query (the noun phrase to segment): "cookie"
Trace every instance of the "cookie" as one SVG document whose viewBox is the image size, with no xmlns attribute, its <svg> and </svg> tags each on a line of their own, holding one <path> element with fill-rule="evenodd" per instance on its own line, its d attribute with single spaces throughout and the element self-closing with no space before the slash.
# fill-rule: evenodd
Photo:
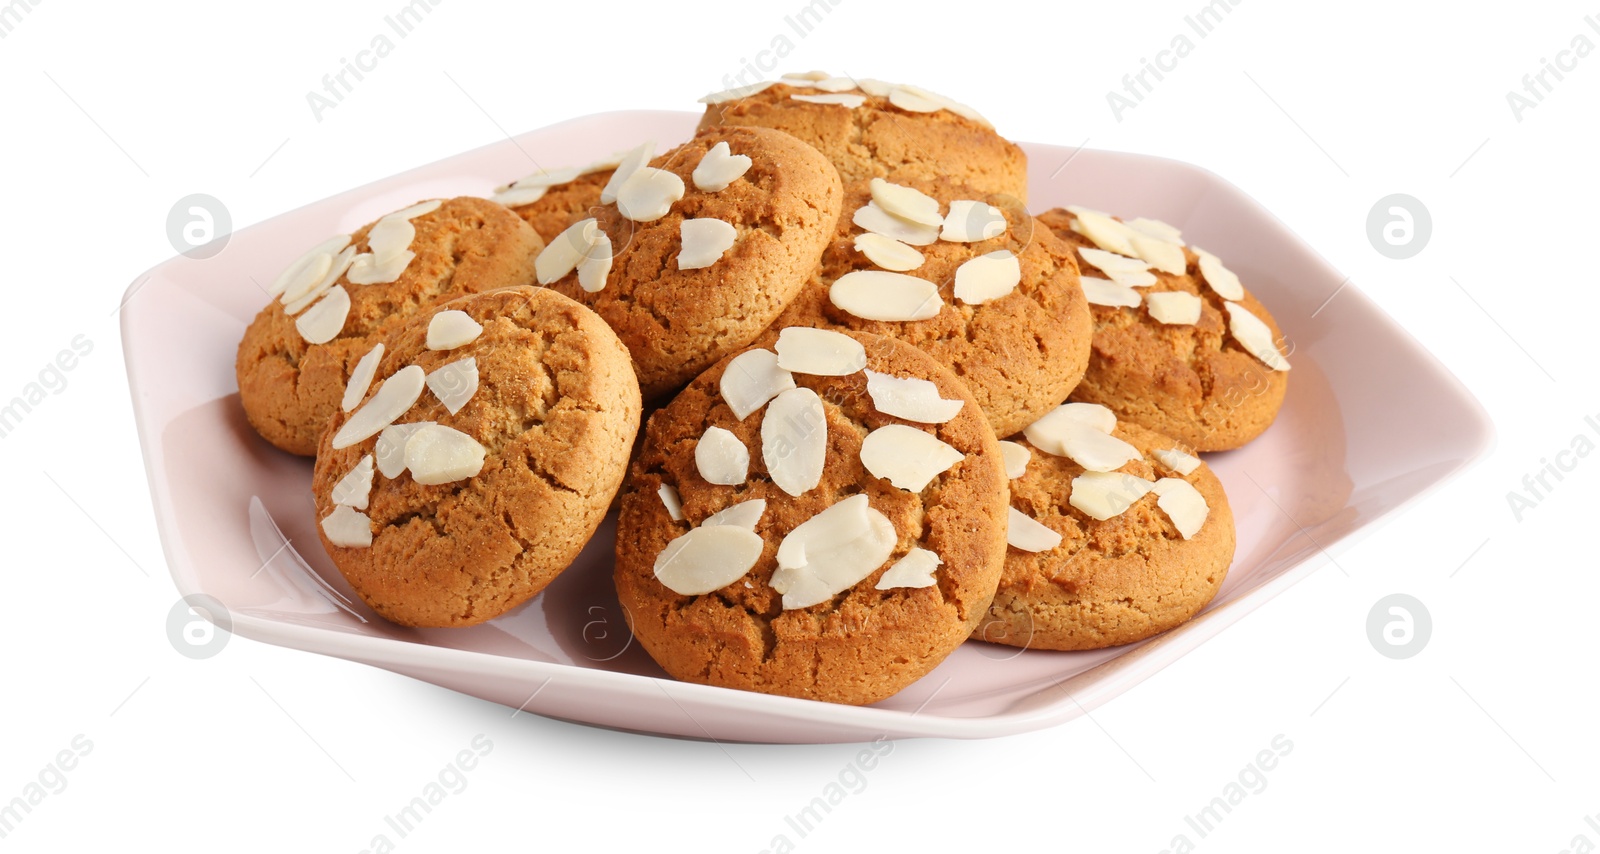
<svg viewBox="0 0 1600 854">
<path fill-rule="evenodd" d="M 1095 321 L 1093 351 L 1084 377 L 1072 399 L 1103 404 L 1125 419 L 1172 437 L 1201 452 L 1238 448 L 1269 428 L 1286 394 L 1289 364 L 1280 329 L 1268 311 L 1215 256 L 1185 244 L 1177 230 L 1159 221 L 1139 219 L 1126 223 L 1108 215 L 1081 208 L 1055 209 L 1041 214 L 1038 219 L 1077 250 Z"/>
<path fill-rule="evenodd" d="M 796 295 L 837 225 L 841 193 L 837 173 L 815 149 L 782 132 L 764 128 L 715 128 L 652 160 L 648 148 L 629 153 L 602 194 L 598 215 L 580 221 L 555 238 L 537 261 L 538 281 L 591 307 L 609 323 L 632 353 L 646 400 L 657 399 L 675 391 L 719 359 L 751 343 Z"/>
<path fill-rule="evenodd" d="M 879 177 L 900 181 L 948 177 L 989 194 L 1005 194 L 1025 203 L 1027 196 L 1027 162 L 1022 149 L 998 135 L 988 121 L 971 108 L 918 87 L 815 73 L 790 75 L 773 82 L 709 95 L 701 100 L 708 105 L 699 127 L 735 125 L 770 127 L 790 133 L 820 150 L 835 166 L 847 185 Z"/>
<path fill-rule="evenodd" d="M 886 698 L 928 672 L 969 636 L 988 607 L 1005 553 L 1006 482 L 994 434 L 963 383 L 917 348 L 880 335 L 788 328 L 763 338 L 762 344 L 717 363 L 650 419 L 644 449 L 632 468 L 618 524 L 615 577 L 619 600 L 640 644 L 673 677 L 687 681 L 840 703 L 863 704 Z"/>
<path fill-rule="evenodd" d="M 1182 450 L 1179 442 L 1128 422 L 1116 422 L 1108 409 L 1091 404 L 1069 404 L 1017 437 L 1004 450 L 1012 459 L 1010 544 L 997 594 L 974 639 L 1034 649 L 1065 650 L 1095 649 L 1138 641 L 1180 625 L 1211 601 L 1227 574 L 1236 546 L 1233 518 L 1220 482 L 1203 462 Z M 1087 471 L 1078 459 L 1111 473 Z"/>
<path fill-rule="evenodd" d="M 464 197 L 425 203 L 390 214 L 346 237 L 341 235 L 316 247 L 289 266 L 269 290 L 274 298 L 249 325 L 238 347 L 235 367 L 241 401 L 253 429 L 275 446 L 290 453 L 311 456 L 327 422 L 339 408 L 352 370 L 373 345 L 422 311 L 457 296 L 532 282 L 534 258 L 544 245 L 533 229 L 503 206 L 482 198 Z"/>
<path fill-rule="evenodd" d="M 574 222 L 597 214 L 603 189 L 609 183 L 618 161 L 613 158 L 583 167 L 535 172 L 497 190 L 492 199 L 506 206 L 530 225 L 547 244 Z"/>
<path fill-rule="evenodd" d="M 353 394 L 363 402 L 351 413 L 337 412 L 321 438 L 314 471 L 313 494 L 323 545 L 356 593 L 382 617 L 405 626 L 468 626 L 494 618 L 534 596 L 571 563 L 599 525 L 625 474 L 630 448 L 638 429 L 641 402 L 627 351 L 594 312 L 549 290 L 523 286 L 467 296 L 418 313 L 384 343 L 370 387 L 357 376 Z"/>
<path fill-rule="evenodd" d="M 1013 434 L 1063 401 L 1076 387 L 1088 363 L 1092 331 L 1090 310 L 1080 289 L 1073 250 L 1012 201 L 945 180 L 890 183 L 879 180 L 850 187 L 838 233 L 825 254 L 821 268 L 776 324 L 852 329 L 891 336 L 920 347 L 956 373 L 969 387 L 999 436 Z M 926 221 L 916 224 L 889 211 L 898 210 Z"/>
</svg>

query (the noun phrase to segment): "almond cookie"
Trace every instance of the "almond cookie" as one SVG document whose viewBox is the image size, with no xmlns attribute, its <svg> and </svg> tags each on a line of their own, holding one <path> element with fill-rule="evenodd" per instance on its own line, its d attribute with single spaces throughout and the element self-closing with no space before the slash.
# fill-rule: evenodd
<svg viewBox="0 0 1600 854">
<path fill-rule="evenodd" d="M 328 419 L 339 409 L 352 370 L 373 345 L 421 311 L 463 294 L 532 283 L 534 258 L 543 245 L 535 231 L 504 207 L 485 199 L 466 197 L 422 203 L 388 215 L 348 236 L 339 235 L 315 247 L 285 269 L 269 290 L 274 298 L 249 325 L 238 348 L 235 367 L 241 400 L 252 427 L 272 444 L 291 453 L 312 456 Z"/>
<path fill-rule="evenodd" d="M 736 125 L 769 127 L 788 132 L 817 148 L 832 161 L 847 185 L 877 177 L 899 181 L 948 177 L 989 194 L 1005 194 L 1025 203 L 1027 196 L 1027 158 L 1020 148 L 997 134 L 990 123 L 970 107 L 915 86 L 810 73 L 705 96 L 706 110 L 700 126 Z"/>
<path fill-rule="evenodd" d="M 619 599 L 638 641 L 669 674 L 686 681 L 842 703 L 863 704 L 886 698 L 931 670 L 973 631 L 991 599 L 1005 551 L 1006 483 L 996 439 L 974 400 L 954 375 L 911 345 L 871 334 L 791 327 L 714 366 L 650 419 L 644 451 L 633 465 L 619 520 L 615 577 Z"/>
<path fill-rule="evenodd" d="M 491 199 L 507 207 L 527 222 L 547 244 L 573 223 L 584 218 L 597 215 L 601 196 L 620 160 L 619 157 L 592 163 L 586 166 L 534 172 L 498 189 Z"/>
<path fill-rule="evenodd" d="M 1073 250 L 1012 201 L 945 180 L 896 183 L 875 179 L 849 188 L 838 234 L 826 252 L 820 269 L 776 324 L 845 328 L 892 336 L 922 348 L 967 384 L 999 435 L 1010 435 L 1048 412 L 1074 391 L 1088 363 L 1092 330 L 1090 309 L 1080 288 Z"/>
<path fill-rule="evenodd" d="M 424 311 L 374 350 L 379 355 L 352 380 L 351 393 L 361 405 L 335 415 L 321 438 L 312 486 L 323 545 L 355 591 L 382 617 L 407 626 L 467 626 L 489 620 L 533 597 L 570 564 L 599 525 L 625 473 L 642 406 L 628 353 L 608 327 L 588 309 L 546 289 L 518 287 L 467 296 Z"/>
<path fill-rule="evenodd" d="M 1063 406 L 1002 446 L 1011 476 L 1009 546 L 998 592 L 974 639 L 1036 649 L 1087 650 L 1135 642 L 1186 622 L 1212 599 L 1226 576 L 1236 547 L 1233 520 L 1221 483 L 1205 464 L 1169 438 L 1130 423 L 1119 423 L 1109 409 L 1096 404 L 1072 403 Z"/>
<path fill-rule="evenodd" d="M 1095 320 L 1092 355 L 1084 378 L 1072 399 L 1103 404 L 1125 419 L 1172 437 L 1199 451 L 1218 451 L 1241 447 L 1271 425 L 1285 397 L 1289 366 L 1277 322 L 1215 255 L 1184 244 L 1178 230 L 1156 220 L 1136 219 L 1125 223 L 1106 214 L 1082 208 L 1059 208 L 1041 214 L 1038 219 L 1075 248 Z"/>
<path fill-rule="evenodd" d="M 580 220 L 552 240 L 536 262 L 538 281 L 591 307 L 608 322 L 631 351 L 646 400 L 659 398 L 677 389 L 724 356 L 751 343 L 796 295 L 837 225 L 841 193 L 837 173 L 815 149 L 778 130 L 730 127 L 712 129 L 652 160 L 653 144 L 628 152 L 601 194 L 598 215 Z"/>
</svg>

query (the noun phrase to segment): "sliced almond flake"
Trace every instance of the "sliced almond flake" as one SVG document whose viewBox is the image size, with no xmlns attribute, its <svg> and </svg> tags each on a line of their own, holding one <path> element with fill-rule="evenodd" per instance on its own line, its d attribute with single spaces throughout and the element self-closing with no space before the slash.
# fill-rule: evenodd
<svg viewBox="0 0 1600 854">
<path fill-rule="evenodd" d="M 320 524 L 323 533 L 332 545 L 343 548 L 369 548 L 372 542 L 372 535 L 370 517 L 347 505 L 338 505 Z"/>
<path fill-rule="evenodd" d="M 419 365 L 409 365 L 389 377 L 367 403 L 357 410 L 336 433 L 332 441 L 332 448 L 337 450 L 358 443 L 380 432 L 411 408 L 419 398 L 425 385 L 425 372 Z"/>
<path fill-rule="evenodd" d="M 369 253 L 363 253 L 355 256 L 347 273 L 347 279 L 351 284 L 366 285 L 391 283 L 399 279 L 416 255 L 409 250 L 404 250 L 397 253 L 381 258 Z"/>
<path fill-rule="evenodd" d="M 421 427 L 411 434 L 405 445 L 405 463 L 416 483 L 426 485 L 445 484 L 475 476 L 481 471 L 487 450 L 472 437 L 456 429 L 441 424 L 429 424 Z"/>
<path fill-rule="evenodd" d="M 914 246 L 926 246 L 937 242 L 940 228 L 936 225 L 924 225 L 913 223 L 895 216 L 882 208 L 875 202 L 869 202 L 852 213 L 852 223 L 866 231 L 874 233 Z"/>
<path fill-rule="evenodd" d="M 681 595 L 692 596 L 710 593 L 737 581 L 755 565 L 764 548 L 763 539 L 751 530 L 735 526 L 720 525 L 694 528 L 671 541 L 656 558 L 653 569 L 655 577 L 670 590 Z"/>
<path fill-rule="evenodd" d="M 1160 220 L 1140 217 L 1126 222 L 1129 227 L 1142 234 L 1180 246 L 1184 245 L 1180 230 Z"/>
<path fill-rule="evenodd" d="M 897 538 L 892 522 L 869 504 L 865 494 L 857 494 L 835 504 L 793 529 L 780 544 L 777 556 L 778 567 L 769 583 L 781 595 L 784 609 L 804 608 L 819 604 L 852 587 L 876 571 L 892 555 Z"/>
<path fill-rule="evenodd" d="M 1050 550 L 1059 546 L 1062 540 L 1062 535 L 1015 508 L 1010 508 L 1008 516 L 1007 542 L 1009 546 L 1031 553 L 1036 553 Z"/>
<path fill-rule="evenodd" d="M 296 319 L 295 326 L 300 335 L 310 344 L 323 344 L 334 339 L 342 330 L 351 308 L 351 302 L 348 292 L 342 287 L 333 287 L 317 302 Z"/>
<path fill-rule="evenodd" d="M 395 479 L 406 470 L 405 446 L 411 435 L 421 428 L 436 423 L 431 421 L 389 425 L 381 431 L 374 452 L 379 472 L 386 478 Z"/>
<path fill-rule="evenodd" d="M 281 302 L 286 305 L 298 300 L 314 291 L 331 267 L 335 256 L 331 253 L 317 252 L 306 256 L 301 259 L 279 278 L 285 282 L 282 294 Z"/>
<path fill-rule="evenodd" d="M 374 478 L 374 459 L 372 454 L 365 454 L 350 471 L 335 484 L 331 491 L 331 500 L 337 505 L 345 505 L 360 510 L 367 509 Z"/>
<path fill-rule="evenodd" d="M 734 357 L 727 366 L 720 380 L 719 389 L 722 397 L 739 420 L 762 408 L 776 395 L 796 387 L 791 372 L 778 366 L 778 355 L 767 349 L 754 349 Z"/>
<path fill-rule="evenodd" d="M 514 208 L 529 205 L 540 200 L 547 194 L 549 187 L 545 186 L 535 186 L 531 187 L 513 187 L 498 191 L 490 196 L 490 200 L 506 207 Z"/>
<path fill-rule="evenodd" d="M 825 71 L 813 69 L 809 71 L 799 73 L 791 72 L 783 75 L 781 80 L 789 85 L 807 85 L 815 82 L 829 79 L 832 75 Z"/>
<path fill-rule="evenodd" d="M 329 289 L 348 271 L 356 254 L 355 246 L 348 246 L 333 257 L 330 265 L 320 280 L 313 283 L 310 289 L 303 291 L 297 299 L 289 300 L 287 291 L 284 300 L 286 313 L 292 316 L 298 313 Z"/>
<path fill-rule="evenodd" d="M 845 376 L 866 368 L 867 359 L 863 345 L 854 338 L 837 331 L 804 327 L 787 327 L 780 331 L 775 347 L 778 366 L 788 371 L 823 376 Z"/>
<path fill-rule="evenodd" d="M 321 273 L 312 273 L 311 269 L 319 269 L 323 258 L 327 259 L 330 264 L 334 256 L 350 245 L 351 239 L 349 235 L 337 235 L 314 246 L 286 267 L 274 280 L 267 290 L 270 297 L 282 294 L 287 295 L 292 286 L 298 285 L 301 292 L 308 290 L 321 278 Z M 285 303 L 293 300 L 285 298 Z"/>
<path fill-rule="evenodd" d="M 1157 505 L 1167 515 L 1184 539 L 1190 539 L 1201 529 L 1209 514 L 1209 507 L 1203 495 L 1188 481 L 1177 478 L 1163 478 L 1155 482 L 1152 489 L 1158 496 Z"/>
<path fill-rule="evenodd" d="M 877 270 L 847 272 L 829 287 L 829 298 L 833 305 L 853 315 L 868 320 L 909 322 L 937 317 L 944 305 L 936 284 L 925 279 L 902 273 Z"/>
<path fill-rule="evenodd" d="M 698 472 L 707 482 L 717 485 L 739 485 L 747 480 L 750 457 L 749 451 L 736 435 L 724 428 L 713 426 L 707 428 L 697 443 L 694 454 Z"/>
<path fill-rule="evenodd" d="M 871 431 L 862 442 L 860 457 L 865 468 L 874 476 L 886 479 L 894 486 L 915 493 L 921 492 L 936 477 L 946 472 L 966 458 L 965 454 L 925 431 L 908 425 L 890 424 Z"/>
<path fill-rule="evenodd" d="M 914 547 L 886 570 L 877 583 L 874 589 L 883 590 L 902 588 L 925 588 L 937 584 L 934 573 L 943 562 L 935 552 L 918 547 Z"/>
<path fill-rule="evenodd" d="M 1062 404 L 1024 429 L 1024 434 L 1030 444 L 1042 451 L 1058 456 L 1065 456 L 1062 444 L 1066 430 L 1071 424 L 1085 424 L 1101 432 L 1109 434 L 1116 426 L 1117 420 L 1111 409 L 1099 404 L 1074 402 Z"/>
<path fill-rule="evenodd" d="M 945 423 L 956 417 L 964 406 L 964 400 L 953 400 L 941 398 L 937 384 L 929 380 L 912 377 L 899 377 L 866 369 L 867 391 L 876 409 L 885 414 L 920 423 Z"/>
<path fill-rule="evenodd" d="M 909 245 L 889 237 L 872 232 L 864 232 L 854 238 L 854 248 L 866 256 L 869 261 L 883 269 L 896 272 L 904 272 L 916 269 L 925 262 L 925 257 L 921 252 Z"/>
<path fill-rule="evenodd" d="M 1068 423 L 1059 435 L 1059 446 L 1061 454 L 1089 471 L 1110 472 L 1119 468 L 1131 461 L 1142 458 L 1141 452 L 1134 446 L 1114 436 L 1082 422 Z"/>
<path fill-rule="evenodd" d="M 587 293 L 596 293 L 604 288 L 613 265 L 614 248 L 609 235 L 597 227 L 583 257 L 576 266 L 579 286 Z"/>
<path fill-rule="evenodd" d="M 727 141 L 720 141 L 710 148 L 702 158 L 692 173 L 691 177 L 697 189 L 707 192 L 719 192 L 744 175 L 752 166 L 752 159 L 745 154 L 733 155 Z"/>
<path fill-rule="evenodd" d="M 989 121 L 972 107 L 943 95 L 920 87 L 908 84 L 902 84 L 896 88 L 902 91 L 904 96 L 921 99 L 934 104 L 941 108 L 978 123 L 982 125 L 992 127 Z"/>
<path fill-rule="evenodd" d="M 1003 235 L 1009 227 L 1003 212 L 999 208 L 980 201 L 968 200 L 957 200 L 950 203 L 949 212 L 942 222 L 940 239 L 949 242 L 975 242 L 994 238 Z"/>
<path fill-rule="evenodd" d="M 1200 320 L 1202 308 L 1202 300 L 1196 295 L 1180 291 L 1149 294 L 1146 299 L 1149 313 L 1151 317 L 1161 323 L 1171 325 L 1194 325 Z"/>
<path fill-rule="evenodd" d="M 1080 278 L 1080 285 L 1089 304 L 1113 307 L 1138 307 L 1141 303 L 1141 294 L 1132 288 L 1101 278 L 1084 276 Z"/>
<path fill-rule="evenodd" d="M 1238 301 L 1244 299 L 1244 290 L 1238 276 L 1223 265 L 1218 257 L 1197 247 L 1192 248 L 1198 257 L 1200 273 L 1212 290 L 1225 300 Z"/>
<path fill-rule="evenodd" d="M 1137 257 L 1149 263 L 1152 269 L 1173 275 L 1183 275 L 1187 270 L 1187 259 L 1182 247 L 1146 235 L 1135 233 L 1130 238 Z"/>
<path fill-rule="evenodd" d="M 429 350 L 442 351 L 454 349 L 470 343 L 481 335 L 483 327 L 464 311 L 451 309 L 438 312 L 431 318 L 426 334 L 426 345 Z"/>
<path fill-rule="evenodd" d="M 855 81 L 860 90 L 873 97 L 888 97 L 889 93 L 895 88 L 893 84 L 870 78 L 862 78 Z"/>
<path fill-rule="evenodd" d="M 753 530 L 759 524 L 767 505 L 766 499 L 753 499 L 731 505 L 705 518 L 700 527 L 727 525 Z"/>
<path fill-rule="evenodd" d="M 1122 514 L 1137 501 L 1152 490 L 1155 485 L 1150 481 L 1127 473 L 1086 471 L 1073 479 L 1069 505 L 1097 520 L 1103 521 Z"/>
<path fill-rule="evenodd" d="M 361 358 L 353 369 L 341 402 L 341 411 L 350 412 L 364 398 L 374 377 L 385 348 L 383 343 L 379 342 L 365 355 Z"/>
<path fill-rule="evenodd" d="M 712 266 L 733 246 L 738 237 L 738 232 L 732 224 L 713 218 L 683 219 L 680 226 L 682 248 L 677 260 L 679 270 L 700 269 Z"/>
<path fill-rule="evenodd" d="M 535 259 L 535 272 L 538 283 L 542 285 L 552 284 L 570 274 L 586 256 L 598 241 L 599 236 L 604 234 L 595 218 L 587 218 L 572 224 L 548 244 Z"/>
<path fill-rule="evenodd" d="M 1028 448 L 1016 442 L 1010 441 L 1000 441 L 999 444 L 1008 479 L 1016 479 L 1021 477 L 1025 474 L 1027 465 L 1031 459 L 1031 453 Z"/>
<path fill-rule="evenodd" d="M 1154 273 L 1148 271 L 1132 272 L 1107 272 L 1111 281 L 1119 286 L 1136 288 L 1149 286 L 1157 283 L 1158 279 Z"/>
<path fill-rule="evenodd" d="M 1083 247 L 1079 247 L 1078 252 L 1084 261 L 1109 275 L 1116 272 L 1129 273 L 1145 272 L 1150 268 L 1149 263 L 1140 259 L 1098 249 Z"/>
<path fill-rule="evenodd" d="M 655 143 L 652 139 L 625 153 L 602 191 L 600 198 L 601 204 L 610 204 L 616 201 L 618 190 L 637 170 L 649 162 L 654 157 Z"/>
<path fill-rule="evenodd" d="M 666 216 L 672 204 L 682 199 L 685 193 L 684 181 L 676 174 L 667 170 L 642 165 L 618 188 L 616 202 L 619 212 L 626 218 L 635 222 L 652 222 Z"/>
<path fill-rule="evenodd" d="M 924 113 L 935 112 L 944 108 L 940 102 L 927 96 L 915 87 L 904 85 L 898 85 L 891 90 L 888 97 L 891 104 L 903 110 L 910 112 Z"/>
<path fill-rule="evenodd" d="M 789 495 L 798 497 L 817 486 L 823 473 L 827 448 L 826 413 L 820 397 L 812 390 L 802 387 L 785 391 L 776 396 L 767 407 L 761 427 L 762 457 L 771 481 Z"/>
<path fill-rule="evenodd" d="M 426 380 L 427 387 L 452 415 L 457 414 L 475 394 L 479 385 L 479 375 L 475 357 L 468 357 L 444 365 L 428 374 Z"/>
<path fill-rule="evenodd" d="M 1263 321 L 1239 304 L 1232 302 L 1225 302 L 1225 307 L 1229 315 L 1229 329 L 1235 339 L 1249 352 L 1273 370 L 1286 371 L 1290 370 L 1290 364 L 1277 347 L 1271 328 Z"/>
<path fill-rule="evenodd" d="M 385 216 L 399 219 L 412 220 L 438 210 L 443 204 L 443 199 L 433 199 L 417 203 L 407 208 L 391 213 Z"/>
<path fill-rule="evenodd" d="M 388 215 L 378 220 L 369 230 L 366 238 L 370 254 L 379 261 L 385 261 L 408 250 L 415 238 L 416 228 L 408 219 Z"/>
<path fill-rule="evenodd" d="M 814 95 L 792 94 L 791 99 L 798 101 L 823 105 L 836 105 L 851 109 L 856 109 L 863 105 L 867 99 L 865 95 L 855 93 L 844 92 L 840 93 L 829 93 Z"/>
<path fill-rule="evenodd" d="M 874 176 L 869 183 L 871 198 L 882 210 L 903 220 L 925 226 L 938 226 L 945 220 L 941 214 L 939 201 L 911 187 L 890 182 Z"/>
<path fill-rule="evenodd" d="M 848 77 L 839 77 L 835 76 L 820 80 L 812 81 L 812 87 L 825 92 L 835 93 L 855 91 L 858 87 L 856 81 Z"/>
<path fill-rule="evenodd" d="M 1009 250 L 998 250 L 968 260 L 958 267 L 955 274 L 954 295 L 964 303 L 978 305 L 1002 298 L 1012 293 L 1021 281 L 1021 267 L 1017 256 Z"/>
<path fill-rule="evenodd" d="M 1131 256 L 1136 254 L 1131 238 L 1136 232 L 1123 223 L 1103 213 L 1087 210 L 1082 210 L 1076 214 L 1077 218 L 1071 228 L 1086 237 L 1102 250 L 1126 256 Z"/>
<path fill-rule="evenodd" d="M 756 83 L 732 88 L 718 92 L 711 93 L 698 99 L 699 103 L 714 105 L 750 97 L 761 92 L 774 85 L 778 81 L 762 81 Z"/>
<path fill-rule="evenodd" d="M 683 513 L 681 499 L 676 489 L 671 484 L 663 484 L 657 490 L 658 496 L 673 521 L 684 521 L 685 517 Z"/>
<path fill-rule="evenodd" d="M 1164 466 L 1186 476 L 1193 473 L 1201 463 L 1200 459 L 1178 448 L 1158 450 L 1152 451 L 1152 455 Z"/>
<path fill-rule="evenodd" d="M 569 183 L 586 174 L 590 171 L 597 171 L 586 167 L 564 167 L 553 170 L 539 170 L 522 177 L 501 190 L 520 189 L 544 189 Z"/>
</svg>

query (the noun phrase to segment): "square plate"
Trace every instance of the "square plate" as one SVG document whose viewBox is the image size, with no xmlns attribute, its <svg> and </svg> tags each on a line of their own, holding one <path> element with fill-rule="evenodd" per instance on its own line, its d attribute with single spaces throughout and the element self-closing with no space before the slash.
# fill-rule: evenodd
<svg viewBox="0 0 1600 854">
<path fill-rule="evenodd" d="M 607 521 L 573 567 L 536 598 L 505 616 L 469 629 L 410 629 L 386 623 L 360 603 L 319 545 L 310 490 L 311 460 L 282 454 L 252 433 L 239 403 L 233 368 L 237 342 L 267 298 L 256 282 L 269 282 L 306 247 L 421 199 L 487 192 L 530 170 L 528 154 L 550 167 L 576 164 L 653 137 L 663 149 L 692 134 L 696 113 L 624 112 L 582 118 L 466 153 L 326 199 L 232 235 L 221 253 L 205 261 L 176 256 L 128 288 L 122 342 L 161 541 L 179 591 L 212 596 L 225 605 L 232 632 L 253 639 L 358 661 L 546 716 L 635 731 L 699 738 L 772 742 L 839 742 L 889 737 L 989 737 L 1041 728 L 1077 718 L 1151 675 L 1316 568 L 1319 554 L 1342 545 L 1437 486 L 1487 450 L 1494 432 L 1480 406 L 1450 373 L 1352 286 L 1258 204 L 1216 175 L 1188 164 L 1144 156 L 1023 143 L 1035 170 L 1030 191 L 1035 211 L 1070 203 L 1169 221 L 1193 241 L 1222 256 L 1274 314 L 1292 344 L 1293 371 L 1285 406 L 1271 430 L 1245 448 L 1207 457 L 1227 489 L 1239 532 L 1236 560 L 1216 599 L 1194 620 L 1151 641 L 1095 652 L 1050 652 L 968 642 L 917 684 L 871 707 L 850 707 L 672 681 L 632 641 L 611 588 L 612 519 Z"/>
</svg>

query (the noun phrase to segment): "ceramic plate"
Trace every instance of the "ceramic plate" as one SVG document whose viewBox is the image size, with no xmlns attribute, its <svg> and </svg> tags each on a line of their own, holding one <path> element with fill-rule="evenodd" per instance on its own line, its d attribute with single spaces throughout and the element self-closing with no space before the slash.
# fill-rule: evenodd
<svg viewBox="0 0 1600 854">
<path fill-rule="evenodd" d="M 1069 203 L 1170 221 L 1191 241 L 1221 255 L 1274 314 L 1292 345 L 1293 372 L 1285 405 L 1272 429 L 1244 449 L 1207 457 L 1229 493 L 1239 535 L 1235 562 L 1214 603 L 1188 624 L 1144 643 L 1095 652 L 1026 651 L 969 641 L 923 679 L 889 699 L 869 707 L 849 707 L 671 681 L 633 641 L 612 592 L 609 521 L 574 566 L 531 602 L 500 618 L 470 629 L 408 629 L 386 623 L 360 603 L 323 551 L 314 528 L 310 460 L 282 454 L 251 432 L 240 405 L 233 370 L 236 343 L 267 298 L 261 289 L 308 246 L 423 198 L 482 194 L 535 168 L 581 164 L 652 137 L 662 151 L 692 134 L 696 114 L 630 111 L 582 118 L 463 154 L 321 201 L 232 235 L 222 252 L 204 261 L 178 256 L 139 278 L 127 292 L 122 331 L 131 390 L 162 543 L 176 584 L 183 594 L 207 594 L 227 606 L 233 632 L 244 637 L 366 663 L 542 715 L 635 731 L 701 738 L 773 742 L 833 742 L 921 736 L 977 738 L 1027 731 L 1072 720 L 1140 682 L 1315 569 L 1326 557 L 1455 474 L 1489 447 L 1493 429 L 1474 398 L 1420 346 L 1263 208 L 1217 176 L 1189 164 L 1143 156 L 1024 143 L 1035 172 L 1029 192 L 1035 211 Z"/>
</svg>

